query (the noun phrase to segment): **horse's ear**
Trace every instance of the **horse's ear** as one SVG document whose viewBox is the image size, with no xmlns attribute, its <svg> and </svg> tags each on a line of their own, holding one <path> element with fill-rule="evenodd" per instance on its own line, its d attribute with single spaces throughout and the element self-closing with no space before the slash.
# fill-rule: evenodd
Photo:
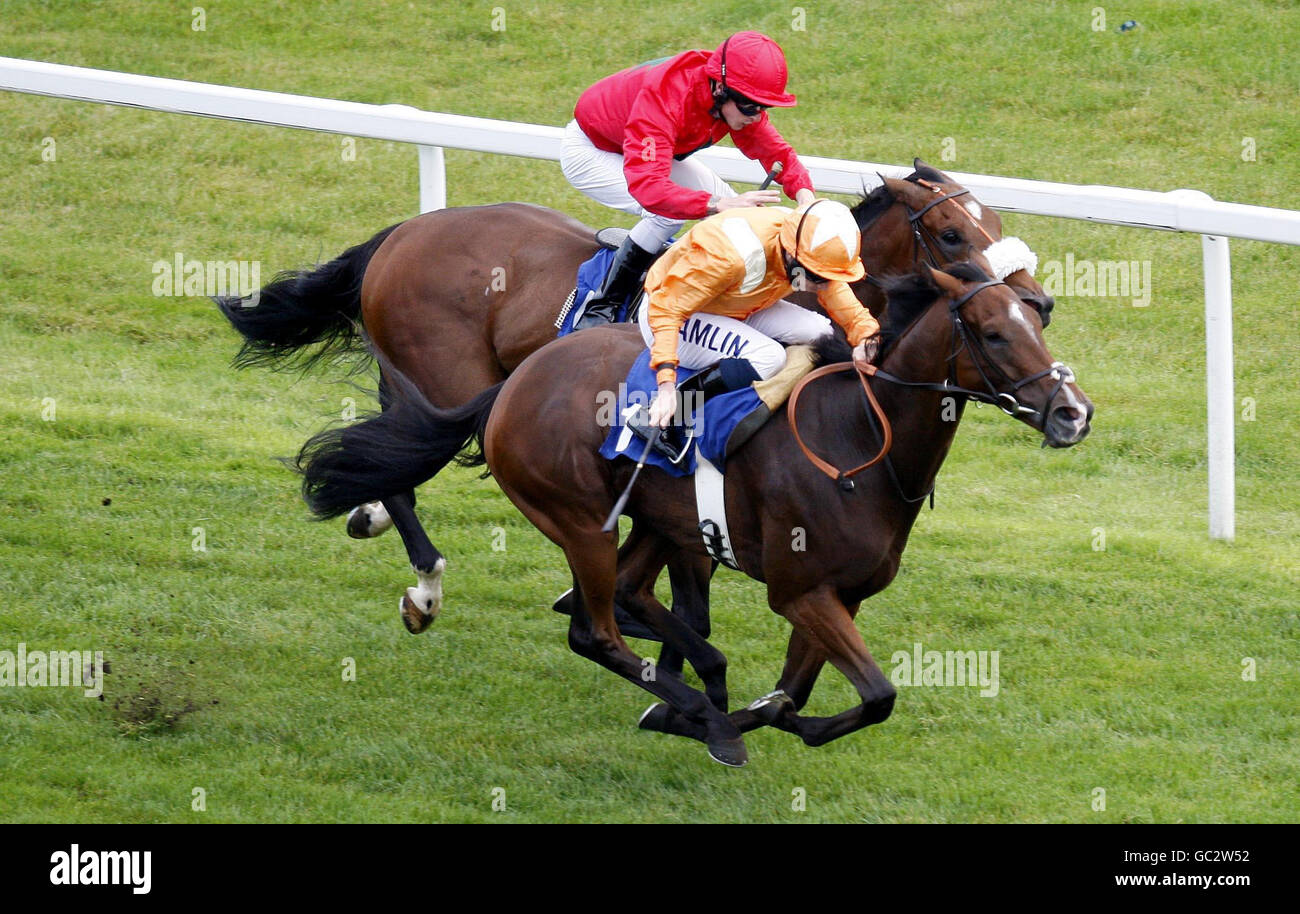
<svg viewBox="0 0 1300 914">
<path fill-rule="evenodd" d="M 926 264 L 925 268 L 929 273 L 931 281 L 944 293 L 954 297 L 962 294 L 963 288 L 962 282 L 956 278 L 941 270 L 937 270 Z"/>
<path fill-rule="evenodd" d="M 919 157 L 914 157 L 914 172 L 919 176 L 937 183 L 954 183 L 950 177 L 945 173 L 931 166 Z"/>
<path fill-rule="evenodd" d="M 928 201 L 930 192 L 925 190 L 912 181 L 885 177 L 883 180 L 895 199 L 901 200 L 909 204 L 913 210 L 919 209 Z"/>
</svg>

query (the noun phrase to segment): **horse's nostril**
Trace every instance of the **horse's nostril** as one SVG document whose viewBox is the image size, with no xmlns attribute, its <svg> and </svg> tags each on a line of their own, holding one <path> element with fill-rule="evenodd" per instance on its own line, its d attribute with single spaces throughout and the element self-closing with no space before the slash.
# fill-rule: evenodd
<svg viewBox="0 0 1300 914">
<path fill-rule="evenodd" d="M 1080 411 L 1074 407 L 1066 406 L 1061 406 L 1053 410 L 1052 414 L 1053 418 L 1065 425 L 1073 425 L 1077 423 L 1081 415 Z"/>
</svg>

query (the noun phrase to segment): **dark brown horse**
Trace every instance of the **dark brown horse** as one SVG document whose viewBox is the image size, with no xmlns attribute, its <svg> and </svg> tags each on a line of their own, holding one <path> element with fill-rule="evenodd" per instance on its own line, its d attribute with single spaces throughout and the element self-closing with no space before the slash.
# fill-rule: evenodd
<svg viewBox="0 0 1300 914">
<path fill-rule="evenodd" d="M 862 601 L 885 588 L 895 577 L 911 527 L 950 447 L 966 398 L 996 403 L 1043 434 L 1046 445 L 1067 448 L 1087 436 L 1092 408 L 1067 367 L 1051 359 L 1041 336 L 1041 319 L 1005 284 L 990 280 L 975 263 L 962 263 L 944 272 L 929 269 L 885 284 L 889 296 L 881 364 L 819 377 L 802 390 L 797 417 L 801 437 L 824 463 L 846 470 L 882 450 L 883 421 L 892 425 L 892 449 L 884 459 L 848 479 L 816 468 L 797 443 L 788 409 L 780 411 L 727 461 L 726 504 L 733 549 L 742 572 L 767 584 L 769 606 L 793 625 L 786 665 L 775 692 L 729 715 L 724 656 L 694 629 L 660 604 L 649 590 L 619 594 L 630 615 L 684 655 L 704 682 L 703 692 L 687 685 L 675 671 L 648 668 L 628 647 L 613 614 L 621 567 L 616 537 L 600 529 L 631 473 L 630 461 L 607 461 L 596 453 L 606 434 L 593 408 L 599 391 L 615 390 L 644 344 L 638 334 L 604 327 L 559 340 L 532 355 L 503 383 L 456 410 L 438 410 L 390 368 L 394 398 L 387 412 L 326 439 L 304 466 L 309 494 L 343 471 L 350 486 L 362 482 L 380 490 L 402 476 L 391 456 L 400 452 L 413 462 L 446 458 L 477 432 L 487 464 L 503 491 L 528 519 L 563 550 L 574 577 L 576 598 L 569 628 L 570 648 L 655 694 L 662 702 L 643 715 L 641 727 L 700 738 L 717 761 L 736 766 L 747 760 L 742 731 L 767 723 L 795 733 L 814 746 L 888 717 L 896 690 L 870 655 L 853 621 Z M 624 511 L 636 522 L 642 553 L 663 561 L 674 553 L 709 562 L 698 531 L 693 482 L 648 468 Z M 860 705 L 826 719 L 799 715 L 826 659 L 850 680 L 861 698 Z M 863 409 L 866 386 L 880 402 L 879 422 Z M 848 356 L 848 346 L 836 340 L 822 347 L 822 357 Z M 802 549 L 793 547 L 794 529 L 803 528 Z"/>
<path fill-rule="evenodd" d="M 560 213 L 533 205 L 513 203 L 436 211 L 394 226 L 319 268 L 282 274 L 252 297 L 218 300 L 223 312 L 245 339 L 236 364 L 304 368 L 339 355 L 365 351 L 360 326 L 380 353 L 437 407 L 460 406 L 510 374 L 525 358 L 555 337 L 554 320 L 580 265 L 598 249 L 591 229 Z M 910 271 L 922 260 L 938 266 L 969 257 L 1001 239 L 1001 219 L 948 177 L 916 159 L 915 173 L 905 180 L 887 179 L 853 208 L 862 229 L 862 257 L 872 279 L 855 285 L 857 296 L 877 314 L 884 304 L 874 277 Z M 430 463 L 392 492 L 363 489 L 317 493 L 316 502 L 337 515 L 354 508 L 347 527 L 354 537 L 375 536 L 396 525 L 419 581 L 401 600 L 402 619 L 411 632 L 424 631 L 440 610 L 445 562 L 416 517 L 414 488 L 440 471 L 443 464 Z M 1053 302 L 1028 271 L 1019 269 L 1006 279 L 1047 321 Z M 700 569 L 670 568 L 675 588 L 698 588 Z M 652 583 L 663 567 L 638 563 Z M 381 405 L 388 396 L 383 378 L 380 391 Z M 628 551 L 638 549 L 639 537 L 633 537 Z"/>
</svg>

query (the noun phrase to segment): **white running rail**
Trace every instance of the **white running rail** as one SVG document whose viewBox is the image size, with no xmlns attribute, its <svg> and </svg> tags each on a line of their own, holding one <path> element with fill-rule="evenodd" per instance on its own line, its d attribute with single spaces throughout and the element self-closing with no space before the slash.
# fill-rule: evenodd
<svg viewBox="0 0 1300 914">
<path fill-rule="evenodd" d="M 444 147 L 552 160 L 559 160 L 562 128 L 422 111 L 406 105 L 373 105 L 0 57 L 0 89 L 69 99 L 410 143 L 418 147 L 421 212 L 446 206 L 446 185 L 443 152 Z M 1300 245 L 1300 212 L 1214 201 L 1201 191 L 1177 190 L 1165 193 L 1097 185 L 1078 185 L 949 172 L 983 202 L 1000 210 L 1202 235 L 1205 284 L 1209 477 L 1209 535 L 1215 539 L 1232 539 L 1235 532 L 1234 405 L 1231 282 L 1228 237 Z M 878 183 L 877 173 L 898 178 L 911 173 L 910 167 L 801 156 L 820 192 L 857 193 Z M 732 148 L 713 147 L 696 154 L 726 180 L 759 183 L 762 167 Z"/>
</svg>

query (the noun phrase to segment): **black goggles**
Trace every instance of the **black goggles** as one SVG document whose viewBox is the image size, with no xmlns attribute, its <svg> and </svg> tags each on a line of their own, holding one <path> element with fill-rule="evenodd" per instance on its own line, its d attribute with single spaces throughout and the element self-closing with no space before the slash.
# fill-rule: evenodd
<svg viewBox="0 0 1300 914">
<path fill-rule="evenodd" d="M 739 112 L 746 117 L 751 117 L 760 114 L 770 106 L 758 103 L 744 96 L 729 88 L 726 88 L 727 98 L 734 102 Z"/>
<path fill-rule="evenodd" d="M 832 281 L 825 277 L 818 275 L 796 260 L 793 264 L 791 272 L 802 277 L 806 283 L 817 284 L 823 284 Z"/>
</svg>

